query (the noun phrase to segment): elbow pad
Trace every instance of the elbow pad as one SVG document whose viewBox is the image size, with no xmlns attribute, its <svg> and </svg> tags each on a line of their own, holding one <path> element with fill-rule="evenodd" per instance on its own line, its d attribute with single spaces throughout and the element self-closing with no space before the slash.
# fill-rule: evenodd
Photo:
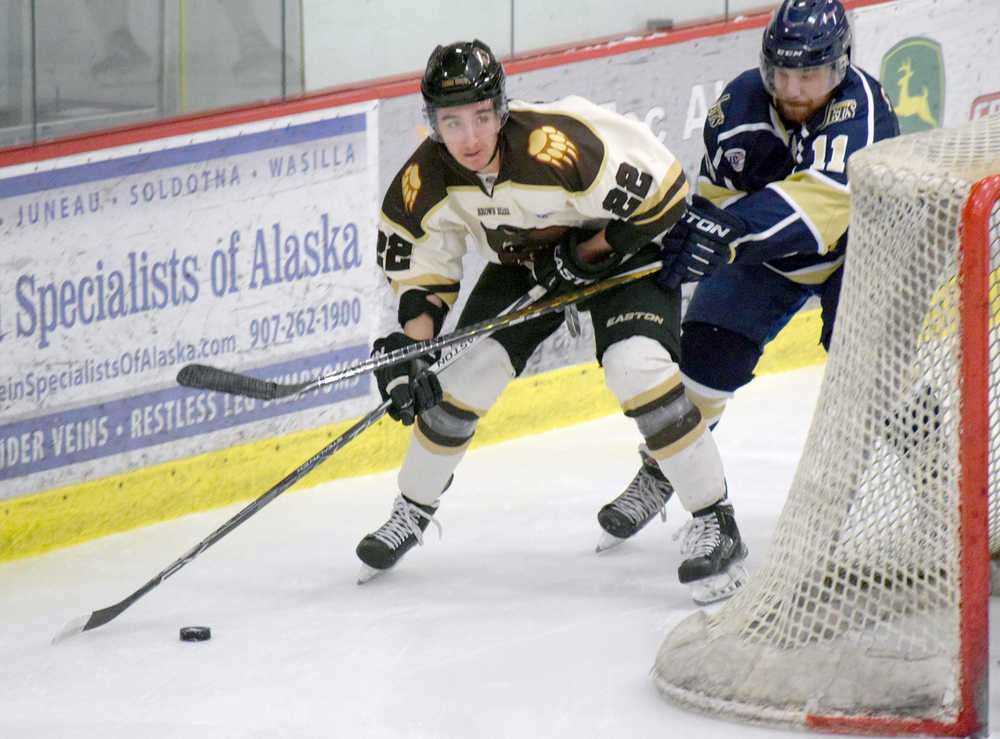
<svg viewBox="0 0 1000 739">
<path fill-rule="evenodd" d="M 617 255 L 624 259 L 634 254 L 651 241 L 648 235 L 629 222 L 615 219 L 608 222 L 605 227 L 605 239 Z"/>
<path fill-rule="evenodd" d="M 436 337 L 440 331 L 449 309 L 446 305 L 437 305 L 428 299 L 431 293 L 420 289 L 410 289 L 403 293 L 399 301 L 397 317 L 400 326 L 405 326 L 408 321 L 425 313 L 429 314 L 433 321 L 434 331 Z"/>
</svg>

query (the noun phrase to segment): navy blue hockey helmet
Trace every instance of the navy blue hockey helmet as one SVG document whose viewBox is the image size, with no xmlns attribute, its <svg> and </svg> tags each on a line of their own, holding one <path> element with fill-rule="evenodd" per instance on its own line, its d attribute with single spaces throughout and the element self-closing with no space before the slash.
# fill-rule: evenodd
<svg viewBox="0 0 1000 739">
<path fill-rule="evenodd" d="M 421 83 L 421 93 L 425 104 L 424 111 L 434 140 L 440 140 L 434 112 L 437 108 L 457 106 L 491 99 L 502 124 L 507 114 L 507 101 L 505 93 L 505 74 L 502 66 L 488 46 L 479 39 L 471 41 L 456 42 L 445 46 L 437 46 L 430 56 Z"/>
<path fill-rule="evenodd" d="M 785 0 L 774 13 L 763 34 L 760 61 L 761 75 L 768 90 L 774 95 L 773 74 L 774 67 L 798 69 L 815 67 L 830 64 L 833 74 L 831 90 L 843 80 L 849 63 L 852 34 L 845 10 L 839 0 Z"/>
</svg>

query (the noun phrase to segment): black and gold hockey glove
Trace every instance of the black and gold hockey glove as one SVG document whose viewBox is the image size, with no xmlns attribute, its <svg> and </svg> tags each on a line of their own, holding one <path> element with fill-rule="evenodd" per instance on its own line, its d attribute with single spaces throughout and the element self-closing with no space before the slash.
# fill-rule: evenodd
<svg viewBox="0 0 1000 739">
<path fill-rule="evenodd" d="M 408 361 L 374 370 L 374 374 L 383 400 L 390 400 L 391 404 L 388 410 L 389 416 L 405 425 L 412 425 L 417 415 L 438 404 L 442 398 L 442 390 L 438 379 L 428 366 L 437 359 L 431 354 L 426 354 Z M 395 332 L 374 341 L 372 356 L 389 352 L 409 346 L 418 342 L 401 332 Z"/>
<path fill-rule="evenodd" d="M 537 284 L 545 288 L 549 295 L 558 294 L 590 284 L 609 274 L 621 261 L 619 254 L 612 254 L 601 262 L 592 264 L 583 262 L 577 254 L 577 244 L 593 235 L 578 229 L 570 229 L 552 249 L 538 250 L 532 260 L 532 274 Z"/>
</svg>

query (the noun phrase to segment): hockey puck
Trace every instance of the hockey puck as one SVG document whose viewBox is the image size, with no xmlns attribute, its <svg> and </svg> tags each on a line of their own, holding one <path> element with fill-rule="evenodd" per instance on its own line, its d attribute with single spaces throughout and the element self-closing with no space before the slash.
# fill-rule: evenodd
<svg viewBox="0 0 1000 739">
<path fill-rule="evenodd" d="M 204 626 L 188 626 L 180 629 L 180 639 L 183 641 L 193 642 L 210 640 L 211 636 L 211 628 Z"/>
</svg>

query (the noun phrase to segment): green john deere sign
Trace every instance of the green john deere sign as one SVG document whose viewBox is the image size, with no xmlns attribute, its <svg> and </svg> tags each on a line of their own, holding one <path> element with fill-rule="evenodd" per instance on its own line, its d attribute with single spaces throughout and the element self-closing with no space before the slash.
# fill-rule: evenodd
<svg viewBox="0 0 1000 739">
<path fill-rule="evenodd" d="M 939 43 L 924 37 L 911 37 L 896 44 L 883 56 L 880 74 L 880 82 L 893 104 L 899 120 L 901 133 L 905 134 L 940 127 L 943 119 L 945 83 L 942 49 Z"/>
</svg>

